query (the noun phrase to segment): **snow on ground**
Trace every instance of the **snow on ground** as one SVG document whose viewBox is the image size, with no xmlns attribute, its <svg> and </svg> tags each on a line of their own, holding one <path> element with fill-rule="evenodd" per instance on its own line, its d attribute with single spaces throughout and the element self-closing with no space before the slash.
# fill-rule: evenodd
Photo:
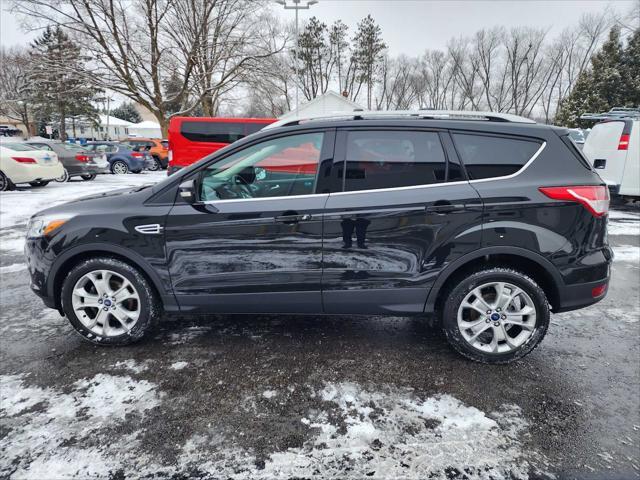
<svg viewBox="0 0 640 480">
<path fill-rule="evenodd" d="M 52 182 L 45 187 L 37 188 L 23 188 L 13 191 L 0 193 L 0 229 L 26 224 L 29 218 L 40 210 L 64 203 L 78 198 L 121 188 L 134 187 L 157 182 L 166 177 L 166 171 L 150 172 L 146 171 L 140 174 L 114 175 L 107 174 L 97 176 L 95 180 L 87 182 L 74 179 L 66 183 Z"/>
<path fill-rule="evenodd" d="M 0 269 L 0 274 L 11 273 L 13 273 L 24 270 L 28 267 L 24 264 L 16 263 L 17 264 L 13 264 L 5 266 L 1 266 Z"/>
<path fill-rule="evenodd" d="M 123 427 L 143 420 L 148 410 L 171 408 L 172 402 L 156 385 L 148 381 L 100 373 L 92 378 L 77 381 L 67 388 L 56 389 L 34 386 L 26 375 L 0 376 L 0 413 L 6 435 L 0 441 L 0 474 L 16 478 L 70 478 L 107 477 L 119 470 L 120 475 L 178 477 L 199 471 L 199 478 L 232 478 L 239 479 L 309 477 L 338 478 L 431 478 L 504 479 L 528 479 L 531 467 L 523 457 L 523 442 L 527 436 L 528 424 L 517 405 L 504 404 L 496 411 L 486 413 L 447 394 L 421 398 L 410 389 L 383 386 L 371 390 L 354 383 L 328 383 L 321 389 L 310 393 L 323 407 L 308 411 L 298 420 L 310 431 L 309 439 L 300 447 L 273 453 L 262 463 L 211 424 L 204 426 L 185 443 L 175 462 L 167 465 L 143 450 L 140 438 L 142 431 Z"/>
<path fill-rule="evenodd" d="M 189 365 L 189 363 L 185 361 L 179 361 L 171 364 L 169 368 L 173 370 L 181 370 L 185 368 Z"/>
<path fill-rule="evenodd" d="M 69 392 L 29 385 L 26 375 L 5 375 L 0 377 L 0 412 L 4 434 L 0 442 L 0 477 L 23 478 L 85 478 L 94 477 L 105 478 L 121 464 L 118 452 L 131 450 L 135 445 L 134 439 L 121 438 L 116 442 L 103 432 L 107 426 L 121 424 L 125 420 L 143 416 L 145 412 L 159 404 L 162 395 L 157 390 L 155 385 L 145 380 L 137 381 L 129 377 L 98 374 L 92 378 L 76 381 Z"/>
<path fill-rule="evenodd" d="M 629 263 L 635 266 L 640 268 L 640 246 L 624 245 L 623 245 L 613 247 L 614 255 L 614 261 L 624 262 Z"/>
</svg>

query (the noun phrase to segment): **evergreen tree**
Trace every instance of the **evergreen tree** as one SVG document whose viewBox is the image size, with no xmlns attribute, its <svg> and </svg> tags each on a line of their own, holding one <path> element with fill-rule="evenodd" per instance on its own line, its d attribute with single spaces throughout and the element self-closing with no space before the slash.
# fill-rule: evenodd
<svg viewBox="0 0 640 480">
<path fill-rule="evenodd" d="M 625 83 L 624 92 L 626 102 L 626 106 L 631 106 L 640 107 L 640 27 L 634 31 L 629 40 L 623 55 L 622 75 Z"/>
<path fill-rule="evenodd" d="M 120 106 L 116 108 L 111 111 L 111 115 L 117 118 L 133 123 L 138 123 L 142 121 L 142 118 L 132 102 L 123 102 Z"/>
<path fill-rule="evenodd" d="M 354 56 L 360 72 L 360 78 L 367 88 L 367 108 L 371 110 L 373 88 L 379 72 L 381 62 L 383 58 L 383 53 L 387 46 L 382 39 L 382 34 L 380 26 L 376 24 L 371 15 L 367 15 L 358 25 L 358 29 L 354 39 Z"/>
<path fill-rule="evenodd" d="M 604 43 L 602 47 L 591 59 L 591 68 L 582 72 L 568 97 L 561 102 L 555 120 L 555 124 L 571 127 L 583 126 L 578 117 L 584 113 L 595 113 L 607 111 L 614 107 L 637 105 L 637 101 L 633 97 L 633 90 L 629 90 L 629 82 L 638 78 L 637 67 L 638 60 L 637 55 L 637 32 L 631 40 L 625 51 L 620 40 L 620 29 L 616 26 L 611 29 L 608 40 Z M 633 57 L 635 48 L 636 56 Z"/>
<path fill-rule="evenodd" d="M 85 60 L 80 53 L 80 49 L 66 34 L 60 27 L 53 28 L 47 27 L 43 34 L 32 43 L 30 54 L 33 67 L 30 77 L 33 95 L 33 104 L 40 118 L 49 118 L 54 122 L 58 122 L 58 134 L 60 139 L 66 140 L 66 130 L 67 118 L 74 116 L 81 116 L 93 119 L 98 114 L 92 104 L 98 90 L 88 81 L 91 77 L 85 67 Z"/>
</svg>

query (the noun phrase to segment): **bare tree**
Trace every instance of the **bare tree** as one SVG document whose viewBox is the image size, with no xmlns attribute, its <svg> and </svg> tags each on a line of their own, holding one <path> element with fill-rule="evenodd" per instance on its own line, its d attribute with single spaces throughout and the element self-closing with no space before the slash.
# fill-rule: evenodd
<svg viewBox="0 0 640 480">
<path fill-rule="evenodd" d="M 11 120 L 20 121 L 26 128 L 28 134 L 34 134 L 34 127 L 32 123 L 32 118 L 30 114 L 30 105 L 31 93 L 29 77 L 31 73 L 30 64 L 30 59 L 26 49 L 16 48 L 8 49 L 4 47 L 0 47 L 0 64 L 3 66 L 0 69 L 0 114 Z"/>
</svg>

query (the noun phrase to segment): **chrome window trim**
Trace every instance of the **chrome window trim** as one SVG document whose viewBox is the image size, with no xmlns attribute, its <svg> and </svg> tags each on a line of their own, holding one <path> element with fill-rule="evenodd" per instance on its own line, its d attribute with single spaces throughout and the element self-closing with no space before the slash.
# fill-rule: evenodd
<svg viewBox="0 0 640 480">
<path fill-rule="evenodd" d="M 492 177 L 483 179 L 479 179 L 469 180 L 469 183 L 477 183 L 490 181 L 511 179 L 519 175 L 527 169 L 543 151 L 547 144 L 544 140 L 541 145 L 537 151 L 533 155 L 523 166 L 521 169 L 509 175 L 497 177 Z M 462 161 L 464 165 L 464 160 L 462 160 Z"/>
<path fill-rule="evenodd" d="M 266 197 L 260 198 L 233 199 L 213 200 L 201 203 L 206 204 L 211 204 L 235 202 L 276 200 L 291 199 L 298 199 L 318 197 L 339 196 L 368 193 L 381 192 L 388 192 L 412 190 L 469 184 L 500 180 L 512 179 L 521 174 L 532 164 L 545 148 L 547 144 L 544 140 L 539 148 L 528 161 L 524 164 L 522 168 L 512 174 L 498 177 L 492 177 L 484 179 L 467 180 L 451 182 L 444 182 L 431 184 L 417 185 L 379 189 L 358 190 L 354 191 L 310 194 L 287 196 Z"/>
<path fill-rule="evenodd" d="M 209 200 L 211 201 L 200 202 L 201 204 L 212 205 L 223 203 L 246 202 L 265 201 L 274 200 L 295 199 L 299 199 L 319 197 L 327 197 L 331 194 L 327 193 L 319 193 L 315 194 L 296 195 L 286 196 L 281 196 L 265 197 L 253 198 L 231 199 Z"/>
</svg>

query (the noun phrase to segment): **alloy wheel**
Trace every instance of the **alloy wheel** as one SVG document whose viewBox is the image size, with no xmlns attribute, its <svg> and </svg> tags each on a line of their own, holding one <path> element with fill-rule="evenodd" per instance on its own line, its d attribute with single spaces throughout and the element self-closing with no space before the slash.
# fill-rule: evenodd
<svg viewBox="0 0 640 480">
<path fill-rule="evenodd" d="M 136 289 L 130 281 L 123 275 L 110 270 L 94 270 L 83 275 L 74 286 L 72 294 L 72 307 L 79 321 L 89 330 L 96 335 L 104 337 L 115 337 L 130 332 L 138 321 L 141 309 L 140 297 Z"/>
<path fill-rule="evenodd" d="M 518 349 L 528 341 L 536 330 L 536 308 L 532 299 L 522 288 L 507 282 L 493 282 L 480 285 L 467 294 L 458 309 L 457 324 L 464 340 L 472 347 L 486 353 L 500 354 L 512 352 Z"/>
<path fill-rule="evenodd" d="M 151 163 L 148 168 L 151 171 L 157 171 L 161 169 L 161 165 L 159 160 L 157 158 L 153 157 L 153 161 Z"/>
<path fill-rule="evenodd" d="M 120 161 L 116 161 L 113 165 L 112 169 L 113 173 L 118 174 L 124 174 L 128 173 L 128 167 L 125 163 Z"/>
</svg>

